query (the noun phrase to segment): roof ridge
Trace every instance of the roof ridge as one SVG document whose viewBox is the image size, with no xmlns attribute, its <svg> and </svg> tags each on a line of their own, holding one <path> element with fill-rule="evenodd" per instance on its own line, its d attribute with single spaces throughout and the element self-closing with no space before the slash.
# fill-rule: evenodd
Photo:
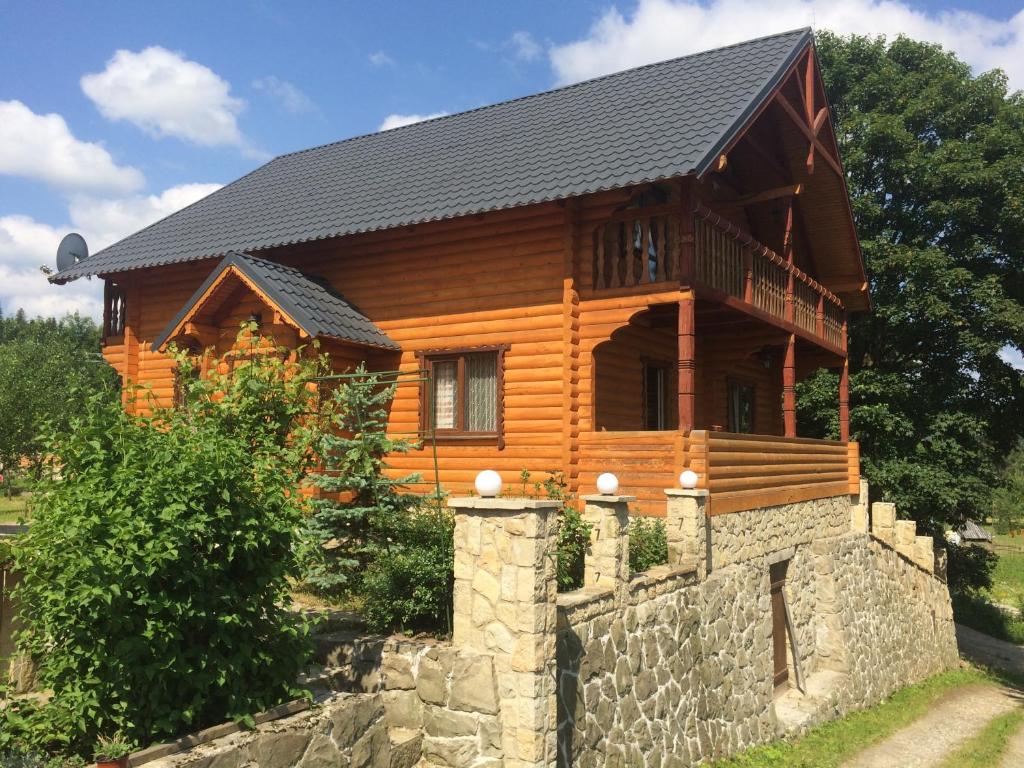
<svg viewBox="0 0 1024 768">
<path fill-rule="evenodd" d="M 360 134 L 342 139 L 282 154 L 275 157 L 262 167 L 278 160 L 364 139 L 386 133 L 391 133 L 451 119 L 565 91 L 571 90 L 629 73 L 642 71 L 696 57 L 749 45 L 801 32 L 813 35 L 813 28 L 806 26 L 700 51 L 608 73 L 573 83 L 483 105 L 393 128 Z"/>
</svg>

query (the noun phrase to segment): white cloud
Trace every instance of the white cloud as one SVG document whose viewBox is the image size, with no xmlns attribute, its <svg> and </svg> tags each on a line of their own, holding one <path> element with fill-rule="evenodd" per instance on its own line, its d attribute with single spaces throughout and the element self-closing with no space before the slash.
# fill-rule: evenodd
<svg viewBox="0 0 1024 768">
<path fill-rule="evenodd" d="M 0 173 L 39 180 L 63 190 L 75 190 L 97 192 L 129 192 L 139 188 L 145 183 L 142 173 L 133 167 L 119 166 L 107 150 L 99 144 L 81 141 L 73 136 L 64 119 L 57 114 L 38 115 L 20 101 L 0 101 Z"/>
<path fill-rule="evenodd" d="M 512 34 L 509 41 L 517 58 L 524 61 L 533 61 L 539 57 L 542 51 L 540 44 L 533 38 L 531 34 L 525 31 L 517 31 Z"/>
<path fill-rule="evenodd" d="M 104 116 L 111 120 L 125 120 L 156 137 L 172 136 L 204 146 L 227 145 L 245 146 L 246 142 L 238 127 L 236 118 L 245 106 L 245 102 L 230 95 L 230 84 L 207 67 L 156 45 L 137 52 L 119 49 L 108 62 L 104 71 L 83 76 L 80 82 L 83 91 L 96 105 Z"/>
<path fill-rule="evenodd" d="M 691 0 L 640 0 L 634 10 L 626 16 L 613 6 L 597 19 L 583 39 L 550 48 L 549 55 L 558 83 L 570 83 L 620 70 L 808 25 L 845 34 L 896 36 L 901 33 L 913 38 L 936 42 L 955 52 L 979 72 L 999 67 L 1006 71 L 1012 88 L 1024 88 L 1024 9 L 1006 22 L 971 11 L 924 12 L 898 0 L 714 0 L 702 3 Z"/>
<path fill-rule="evenodd" d="M 56 250 L 61 238 L 70 231 L 79 231 L 84 237 L 93 253 L 219 189 L 219 184 L 182 184 L 168 189 L 158 195 L 142 195 L 110 199 L 78 197 L 72 199 L 69 210 L 71 223 L 57 228 L 23 215 L 0 216 L 0 304 L 5 314 L 12 314 L 20 308 L 30 315 L 58 316 L 77 311 L 99 320 L 102 310 L 102 285 L 101 281 L 80 279 L 62 286 L 51 285 L 39 267 L 54 267 Z"/>
<path fill-rule="evenodd" d="M 383 131 L 401 127 L 436 118 L 445 116 L 450 113 L 444 111 L 434 112 L 436 113 L 424 114 L 390 114 L 383 120 L 378 129 L 379 131 Z"/>
<path fill-rule="evenodd" d="M 294 84 L 271 75 L 252 81 L 252 87 L 256 90 L 266 92 L 280 103 L 285 110 L 292 114 L 300 114 L 315 111 L 316 107 L 310 98 Z"/>
<path fill-rule="evenodd" d="M 378 67 L 389 66 L 394 66 L 395 62 L 384 50 L 379 50 L 369 54 L 368 59 L 371 64 Z"/>
<path fill-rule="evenodd" d="M 144 195 L 112 199 L 84 197 L 72 198 L 69 209 L 71 221 L 86 237 L 91 254 L 187 206 L 219 189 L 221 184 L 191 183 L 172 187 L 157 195 Z"/>
<path fill-rule="evenodd" d="M 43 266 L 53 267 L 57 246 L 66 230 L 55 228 L 23 215 L 0 216 L 0 307 L 7 316 L 22 308 L 30 317 L 38 315 L 59 317 L 76 311 L 99 320 L 102 312 L 102 284 L 97 281 L 80 280 L 65 287 L 54 286 L 48 283 L 46 275 L 39 268 Z"/>
</svg>

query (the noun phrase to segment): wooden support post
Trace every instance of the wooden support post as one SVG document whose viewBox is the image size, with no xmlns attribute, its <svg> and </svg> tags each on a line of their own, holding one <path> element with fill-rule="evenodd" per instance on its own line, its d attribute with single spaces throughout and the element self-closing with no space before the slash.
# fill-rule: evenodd
<svg viewBox="0 0 1024 768">
<path fill-rule="evenodd" d="M 678 400 L 679 430 L 685 434 L 694 428 L 695 410 L 695 301 L 693 291 L 687 289 L 682 292 L 678 306 Z"/>
<path fill-rule="evenodd" d="M 787 279 L 784 310 L 785 320 L 790 323 L 795 323 L 795 309 L 794 296 L 795 288 L 793 236 L 794 214 L 792 198 L 788 201 L 785 228 L 783 235 L 783 253 L 787 266 Z"/>
<path fill-rule="evenodd" d="M 796 339 L 795 334 L 789 334 L 786 344 L 783 371 L 783 401 L 784 433 L 786 437 L 796 437 L 795 353 Z"/>
<path fill-rule="evenodd" d="M 847 317 L 844 310 L 841 332 L 841 343 L 844 354 L 839 383 L 839 406 L 840 440 L 849 442 L 849 368 L 847 332 L 848 328 Z"/>
<path fill-rule="evenodd" d="M 692 285 L 695 269 L 695 227 L 693 198 L 690 184 L 685 179 L 680 187 L 681 198 L 680 213 L 681 217 L 680 222 L 679 262 L 680 283 L 685 286 Z"/>
<path fill-rule="evenodd" d="M 850 436 L 849 429 L 849 368 L 848 359 L 844 358 L 840 374 L 839 389 L 839 408 L 840 440 L 844 442 L 849 441 Z"/>
</svg>

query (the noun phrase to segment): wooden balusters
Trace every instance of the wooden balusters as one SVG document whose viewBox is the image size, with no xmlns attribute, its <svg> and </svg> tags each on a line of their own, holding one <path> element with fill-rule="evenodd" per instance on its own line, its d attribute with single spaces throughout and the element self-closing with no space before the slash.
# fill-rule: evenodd
<svg viewBox="0 0 1024 768">
<path fill-rule="evenodd" d="M 676 271 L 673 264 L 679 259 L 680 239 L 672 236 L 671 217 L 666 213 L 653 214 L 645 213 L 642 208 L 614 215 L 613 219 L 594 229 L 594 288 L 605 289 L 640 286 L 671 280 Z"/>
</svg>

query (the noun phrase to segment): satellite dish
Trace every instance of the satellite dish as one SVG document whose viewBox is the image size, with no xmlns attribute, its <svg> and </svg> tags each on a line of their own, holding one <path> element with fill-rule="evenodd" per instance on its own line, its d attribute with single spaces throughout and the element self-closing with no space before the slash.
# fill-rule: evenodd
<svg viewBox="0 0 1024 768">
<path fill-rule="evenodd" d="M 84 260 L 88 257 L 88 247 L 84 238 L 79 233 L 70 233 L 63 238 L 58 247 L 56 258 L 56 263 L 58 271 L 63 271 L 72 267 L 76 264 Z"/>
</svg>

